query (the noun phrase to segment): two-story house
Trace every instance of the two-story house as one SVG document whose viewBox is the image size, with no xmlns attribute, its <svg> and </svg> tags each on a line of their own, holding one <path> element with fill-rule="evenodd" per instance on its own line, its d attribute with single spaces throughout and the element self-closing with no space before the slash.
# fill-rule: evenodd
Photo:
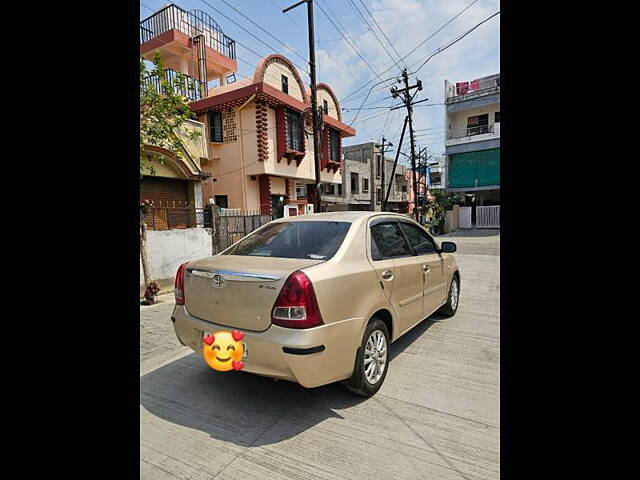
<svg viewBox="0 0 640 480">
<path fill-rule="evenodd" d="M 445 126 L 446 135 L 445 146 L 446 186 L 449 191 L 466 193 L 471 205 L 497 205 L 500 201 L 500 73 L 473 80 L 454 83 L 445 80 L 445 103 L 446 107 Z"/>
<path fill-rule="evenodd" d="M 302 214 L 313 211 L 306 198 L 298 198 L 296 183 L 315 184 L 315 174 L 310 93 L 305 87 L 297 70 L 290 60 L 280 54 L 272 54 L 260 61 L 256 67 L 253 77 L 213 89 L 207 98 L 192 103 L 191 108 L 207 126 L 211 158 L 212 189 L 216 204 L 226 207 L 289 215 Z M 317 103 L 322 108 L 321 155 L 321 183 L 342 184 L 341 165 L 342 138 L 355 135 L 355 130 L 342 122 L 339 102 L 328 84 L 320 83 L 317 87 Z M 286 213 L 277 211 L 284 208 Z"/>
<path fill-rule="evenodd" d="M 188 75 L 189 84 L 184 91 L 198 120 L 192 123 L 201 127 L 206 154 L 200 158 L 197 175 L 198 183 L 191 194 L 202 204 L 214 203 L 221 207 L 266 213 L 278 216 L 308 213 L 314 210 L 305 199 L 297 199 L 295 183 L 315 184 L 315 176 L 310 93 L 291 61 L 279 54 L 270 55 L 259 61 L 252 76 L 235 81 L 237 66 L 235 58 L 235 44 L 206 13 L 198 10 L 186 11 L 171 3 L 140 23 L 141 55 L 150 59 L 158 50 L 169 70 Z M 340 106 L 330 86 L 320 82 L 317 86 L 317 104 L 322 108 L 321 155 L 321 182 L 339 185 L 342 181 L 340 157 L 342 138 L 355 135 L 355 130 L 342 123 Z M 180 167 L 170 166 L 177 171 L 173 179 L 178 179 Z M 182 160 L 170 159 L 174 163 L 179 165 Z"/>
</svg>

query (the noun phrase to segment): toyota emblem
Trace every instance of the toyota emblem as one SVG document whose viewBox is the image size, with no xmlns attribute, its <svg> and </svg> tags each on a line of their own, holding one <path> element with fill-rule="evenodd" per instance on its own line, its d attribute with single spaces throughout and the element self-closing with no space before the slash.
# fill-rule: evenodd
<svg viewBox="0 0 640 480">
<path fill-rule="evenodd" d="M 223 288 L 225 284 L 225 281 L 223 277 L 217 274 L 213 276 L 212 281 L 214 287 L 217 288 Z"/>
</svg>

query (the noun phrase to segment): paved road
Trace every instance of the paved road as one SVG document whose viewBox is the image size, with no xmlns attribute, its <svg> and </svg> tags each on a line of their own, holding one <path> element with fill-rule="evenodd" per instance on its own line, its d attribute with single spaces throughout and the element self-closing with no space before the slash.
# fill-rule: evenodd
<svg viewBox="0 0 640 480">
<path fill-rule="evenodd" d="M 456 256 L 462 273 L 462 292 L 457 316 L 448 319 L 436 317 L 425 321 L 391 346 L 391 368 L 379 393 L 370 399 L 356 398 L 337 384 L 309 390 L 285 381 L 278 382 L 247 374 L 222 374 L 207 368 L 199 357 L 175 341 L 169 318 L 173 303 L 170 296 L 157 306 L 141 307 L 141 479 L 308 479 L 368 478 L 499 479 L 499 366 L 500 362 L 499 283 L 499 235 L 451 238 L 459 246 Z"/>
</svg>

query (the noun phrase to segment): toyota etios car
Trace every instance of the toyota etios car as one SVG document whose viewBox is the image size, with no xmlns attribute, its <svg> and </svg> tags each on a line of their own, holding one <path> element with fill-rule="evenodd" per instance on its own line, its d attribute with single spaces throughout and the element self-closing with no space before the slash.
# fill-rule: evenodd
<svg viewBox="0 0 640 480">
<path fill-rule="evenodd" d="M 177 271 L 175 290 L 176 304 L 172 318 L 178 341 L 203 355 L 203 348 L 221 348 L 213 343 L 212 331 L 234 330 L 234 338 L 241 338 L 244 346 L 244 359 L 233 364 L 247 372 L 297 382 L 305 387 L 314 387 L 341 380 L 351 391 L 364 396 L 374 395 L 383 382 L 389 369 L 389 345 L 435 311 L 451 317 L 457 310 L 460 288 L 460 274 L 452 253 L 457 249 L 453 242 L 437 243 L 421 226 L 404 215 L 378 212 L 333 212 L 278 219 L 263 226 L 219 254 L 209 258 L 184 264 Z M 239 352 L 220 352 L 220 362 Z"/>
</svg>

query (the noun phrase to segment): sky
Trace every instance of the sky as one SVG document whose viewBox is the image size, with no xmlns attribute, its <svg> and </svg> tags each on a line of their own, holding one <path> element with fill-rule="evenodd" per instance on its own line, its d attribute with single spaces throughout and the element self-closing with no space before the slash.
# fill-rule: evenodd
<svg viewBox="0 0 640 480">
<path fill-rule="evenodd" d="M 329 84 L 336 94 L 343 109 L 343 122 L 356 128 L 356 136 L 344 139 L 343 146 L 386 138 L 397 147 L 406 109 L 389 110 L 397 101 L 390 97 L 389 87 L 405 65 L 399 60 L 471 4 L 468 9 L 436 34 L 404 60 L 410 73 L 415 71 L 428 56 L 500 9 L 499 0 L 315 0 L 314 13 L 316 40 L 317 81 Z M 251 77 L 258 59 L 272 53 L 281 53 L 308 72 L 307 8 L 304 4 L 285 14 L 280 11 L 298 0 L 177 0 L 175 4 L 186 10 L 196 9 L 205 11 L 218 23 L 226 35 L 235 40 L 238 65 L 237 78 Z M 424 88 L 415 96 L 415 101 L 430 99 L 414 107 L 414 127 L 417 131 L 416 144 L 435 156 L 444 154 L 444 81 L 466 81 L 500 72 L 500 15 L 496 15 L 461 40 L 432 58 L 416 73 L 409 76 L 410 85 L 420 79 Z M 141 0 L 139 17 L 146 18 L 170 2 L 163 0 Z M 280 41 L 275 41 L 228 5 L 234 7 Z M 372 89 L 357 117 L 357 111 L 370 88 L 382 80 L 388 80 Z M 261 42 L 228 19 L 241 25 L 266 43 Z M 409 151 L 408 131 L 401 151 Z M 307 88 L 310 81 L 308 73 L 300 73 Z M 349 94 L 371 80 L 367 86 L 355 94 Z"/>
</svg>

